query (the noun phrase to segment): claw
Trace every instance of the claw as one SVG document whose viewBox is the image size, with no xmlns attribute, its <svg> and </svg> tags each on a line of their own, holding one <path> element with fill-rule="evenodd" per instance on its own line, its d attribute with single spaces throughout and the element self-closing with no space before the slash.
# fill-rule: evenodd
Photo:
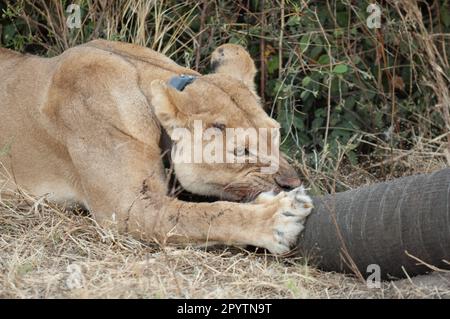
<svg viewBox="0 0 450 319">
<path fill-rule="evenodd" d="M 284 216 L 291 217 L 295 217 L 296 215 L 288 211 L 286 211 L 282 213 Z"/>
<path fill-rule="evenodd" d="M 306 193 L 305 188 L 301 186 L 289 192 L 283 192 L 274 197 L 270 198 L 271 201 L 278 201 L 279 207 L 276 213 L 275 223 L 272 227 L 272 236 L 273 244 L 266 247 L 272 252 L 278 254 L 288 252 L 290 247 L 294 246 L 299 234 L 304 228 L 304 223 L 307 216 L 311 213 L 313 206 L 312 200 Z"/>
<path fill-rule="evenodd" d="M 306 209 L 312 208 L 310 209 L 314 208 L 313 204 L 311 203 L 304 203 L 303 207 Z"/>
</svg>

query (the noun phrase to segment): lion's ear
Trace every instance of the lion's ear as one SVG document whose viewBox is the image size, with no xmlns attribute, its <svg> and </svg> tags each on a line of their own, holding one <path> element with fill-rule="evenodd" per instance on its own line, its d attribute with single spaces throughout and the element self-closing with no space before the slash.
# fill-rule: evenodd
<svg viewBox="0 0 450 319">
<path fill-rule="evenodd" d="M 151 103 L 154 109 L 155 115 L 169 134 L 174 128 L 181 127 L 185 127 L 189 121 L 189 118 L 193 116 L 202 114 L 205 110 L 199 102 L 198 104 L 198 88 L 191 88 L 191 85 L 198 79 L 195 75 L 175 75 L 166 82 L 161 80 L 153 80 L 151 83 Z"/>
<path fill-rule="evenodd" d="M 211 66 L 214 73 L 220 73 L 229 75 L 242 81 L 254 92 L 256 93 L 254 79 L 255 81 L 256 69 L 255 64 L 249 53 L 240 45 L 230 44 L 224 44 L 215 49 L 211 56 Z"/>
<path fill-rule="evenodd" d="M 154 109 L 154 113 L 164 128 L 169 134 L 177 127 L 181 127 L 185 125 L 185 120 L 177 105 L 177 97 L 171 91 L 176 89 L 170 88 L 164 81 L 160 80 L 155 80 L 151 82 L 151 103 Z"/>
</svg>

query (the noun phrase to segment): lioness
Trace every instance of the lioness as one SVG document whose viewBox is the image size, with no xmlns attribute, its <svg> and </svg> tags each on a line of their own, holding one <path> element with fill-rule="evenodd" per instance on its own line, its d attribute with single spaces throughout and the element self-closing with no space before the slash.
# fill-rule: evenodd
<svg viewBox="0 0 450 319">
<path fill-rule="evenodd" d="M 225 45 L 216 49 L 211 58 L 218 72 L 204 75 L 180 66 L 168 58 L 147 48 L 125 43 L 96 40 L 67 50 L 59 56 L 51 58 L 24 55 L 0 48 L 0 149 L 8 144 L 8 152 L 0 160 L 10 177 L 3 181 L 1 190 L 6 191 L 19 185 L 34 195 L 47 197 L 54 202 L 77 203 L 87 208 L 101 225 L 113 226 L 140 239 L 171 243 L 215 243 L 260 246 L 277 255 L 289 251 L 303 227 L 303 222 L 312 209 L 311 199 L 306 195 L 294 170 L 285 159 L 280 158 L 278 171 L 273 174 L 260 174 L 261 163 L 174 163 L 175 176 L 183 188 L 194 194 L 217 196 L 222 200 L 208 203 L 186 202 L 168 195 L 167 177 L 162 158 L 165 151 L 161 142 L 164 131 L 169 135 L 178 127 L 192 128 L 192 120 L 202 120 L 205 129 L 212 127 L 218 130 L 231 127 L 278 128 L 279 124 L 265 113 L 254 90 L 253 81 L 256 71 L 253 60 L 243 48 L 235 45 Z M 174 84 L 180 75 L 193 76 L 180 87 Z"/>
</svg>

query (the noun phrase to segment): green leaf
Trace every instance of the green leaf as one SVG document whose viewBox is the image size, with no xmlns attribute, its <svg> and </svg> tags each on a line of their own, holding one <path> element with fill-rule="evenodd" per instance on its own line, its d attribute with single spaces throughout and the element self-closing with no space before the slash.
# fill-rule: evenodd
<svg viewBox="0 0 450 319">
<path fill-rule="evenodd" d="M 312 79 L 308 76 L 307 76 L 303 78 L 302 80 L 302 84 L 305 88 L 306 87 L 311 83 Z"/>
<path fill-rule="evenodd" d="M 286 24 L 286 25 L 291 26 L 296 26 L 300 25 L 300 17 L 298 15 L 294 15 L 289 18 L 287 23 Z"/>
<path fill-rule="evenodd" d="M 308 91 L 302 91 L 302 93 L 300 95 L 301 99 L 304 101 L 310 96 L 310 92 Z"/>
<path fill-rule="evenodd" d="M 311 51 L 311 52 L 309 56 L 314 59 L 315 59 L 322 53 L 323 49 L 323 47 L 319 46 L 314 47 Z"/>
<path fill-rule="evenodd" d="M 347 72 L 348 70 L 348 66 L 344 64 L 338 64 L 340 65 L 336 65 L 333 69 L 332 72 L 336 74 L 343 74 Z"/>
<path fill-rule="evenodd" d="M 311 127 L 313 131 L 317 131 L 318 129 L 324 125 L 324 119 L 322 118 L 315 118 L 312 122 Z"/>
<path fill-rule="evenodd" d="M 299 116 L 295 116 L 293 120 L 293 123 L 294 127 L 295 127 L 300 130 L 304 130 L 305 128 L 304 119 Z"/>
<path fill-rule="evenodd" d="M 345 108 L 350 109 L 356 104 L 356 100 L 355 97 L 351 96 L 349 96 L 346 100 L 345 98 L 344 104 Z"/>
<path fill-rule="evenodd" d="M 348 25 L 349 16 L 347 12 L 345 11 L 341 11 L 343 12 L 337 12 L 336 15 L 336 19 L 339 26 L 344 26 Z"/>
<path fill-rule="evenodd" d="M 269 74 L 273 74 L 277 69 L 278 71 L 279 64 L 279 60 L 278 56 L 274 56 L 270 58 L 267 64 L 267 69 Z"/>
<path fill-rule="evenodd" d="M 324 108 L 318 108 L 320 109 L 316 109 L 314 113 L 314 114 L 316 118 L 320 117 L 324 117 L 326 116 L 326 112 Z"/>
<path fill-rule="evenodd" d="M 321 58 L 318 59 L 318 63 L 324 65 L 329 64 L 330 62 L 330 60 L 328 54 L 325 54 L 319 57 Z"/>
<path fill-rule="evenodd" d="M 306 34 L 307 35 L 302 36 L 300 40 L 300 48 L 303 54 L 307 49 L 308 49 L 310 41 L 310 35 Z"/>
</svg>

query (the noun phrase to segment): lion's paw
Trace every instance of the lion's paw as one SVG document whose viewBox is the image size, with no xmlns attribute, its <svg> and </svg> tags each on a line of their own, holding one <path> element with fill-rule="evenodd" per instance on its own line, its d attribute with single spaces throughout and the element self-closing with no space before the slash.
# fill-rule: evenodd
<svg viewBox="0 0 450 319">
<path fill-rule="evenodd" d="M 276 195 L 262 194 L 259 202 L 272 206 L 275 200 L 276 204 L 272 211 L 272 215 L 270 219 L 271 229 L 270 235 L 266 237 L 262 246 L 274 254 L 282 254 L 290 251 L 297 241 L 300 233 L 304 228 L 304 223 L 306 218 L 311 212 L 313 207 L 312 200 L 306 193 L 304 187 L 301 186 L 289 192 L 283 192 Z"/>
</svg>

